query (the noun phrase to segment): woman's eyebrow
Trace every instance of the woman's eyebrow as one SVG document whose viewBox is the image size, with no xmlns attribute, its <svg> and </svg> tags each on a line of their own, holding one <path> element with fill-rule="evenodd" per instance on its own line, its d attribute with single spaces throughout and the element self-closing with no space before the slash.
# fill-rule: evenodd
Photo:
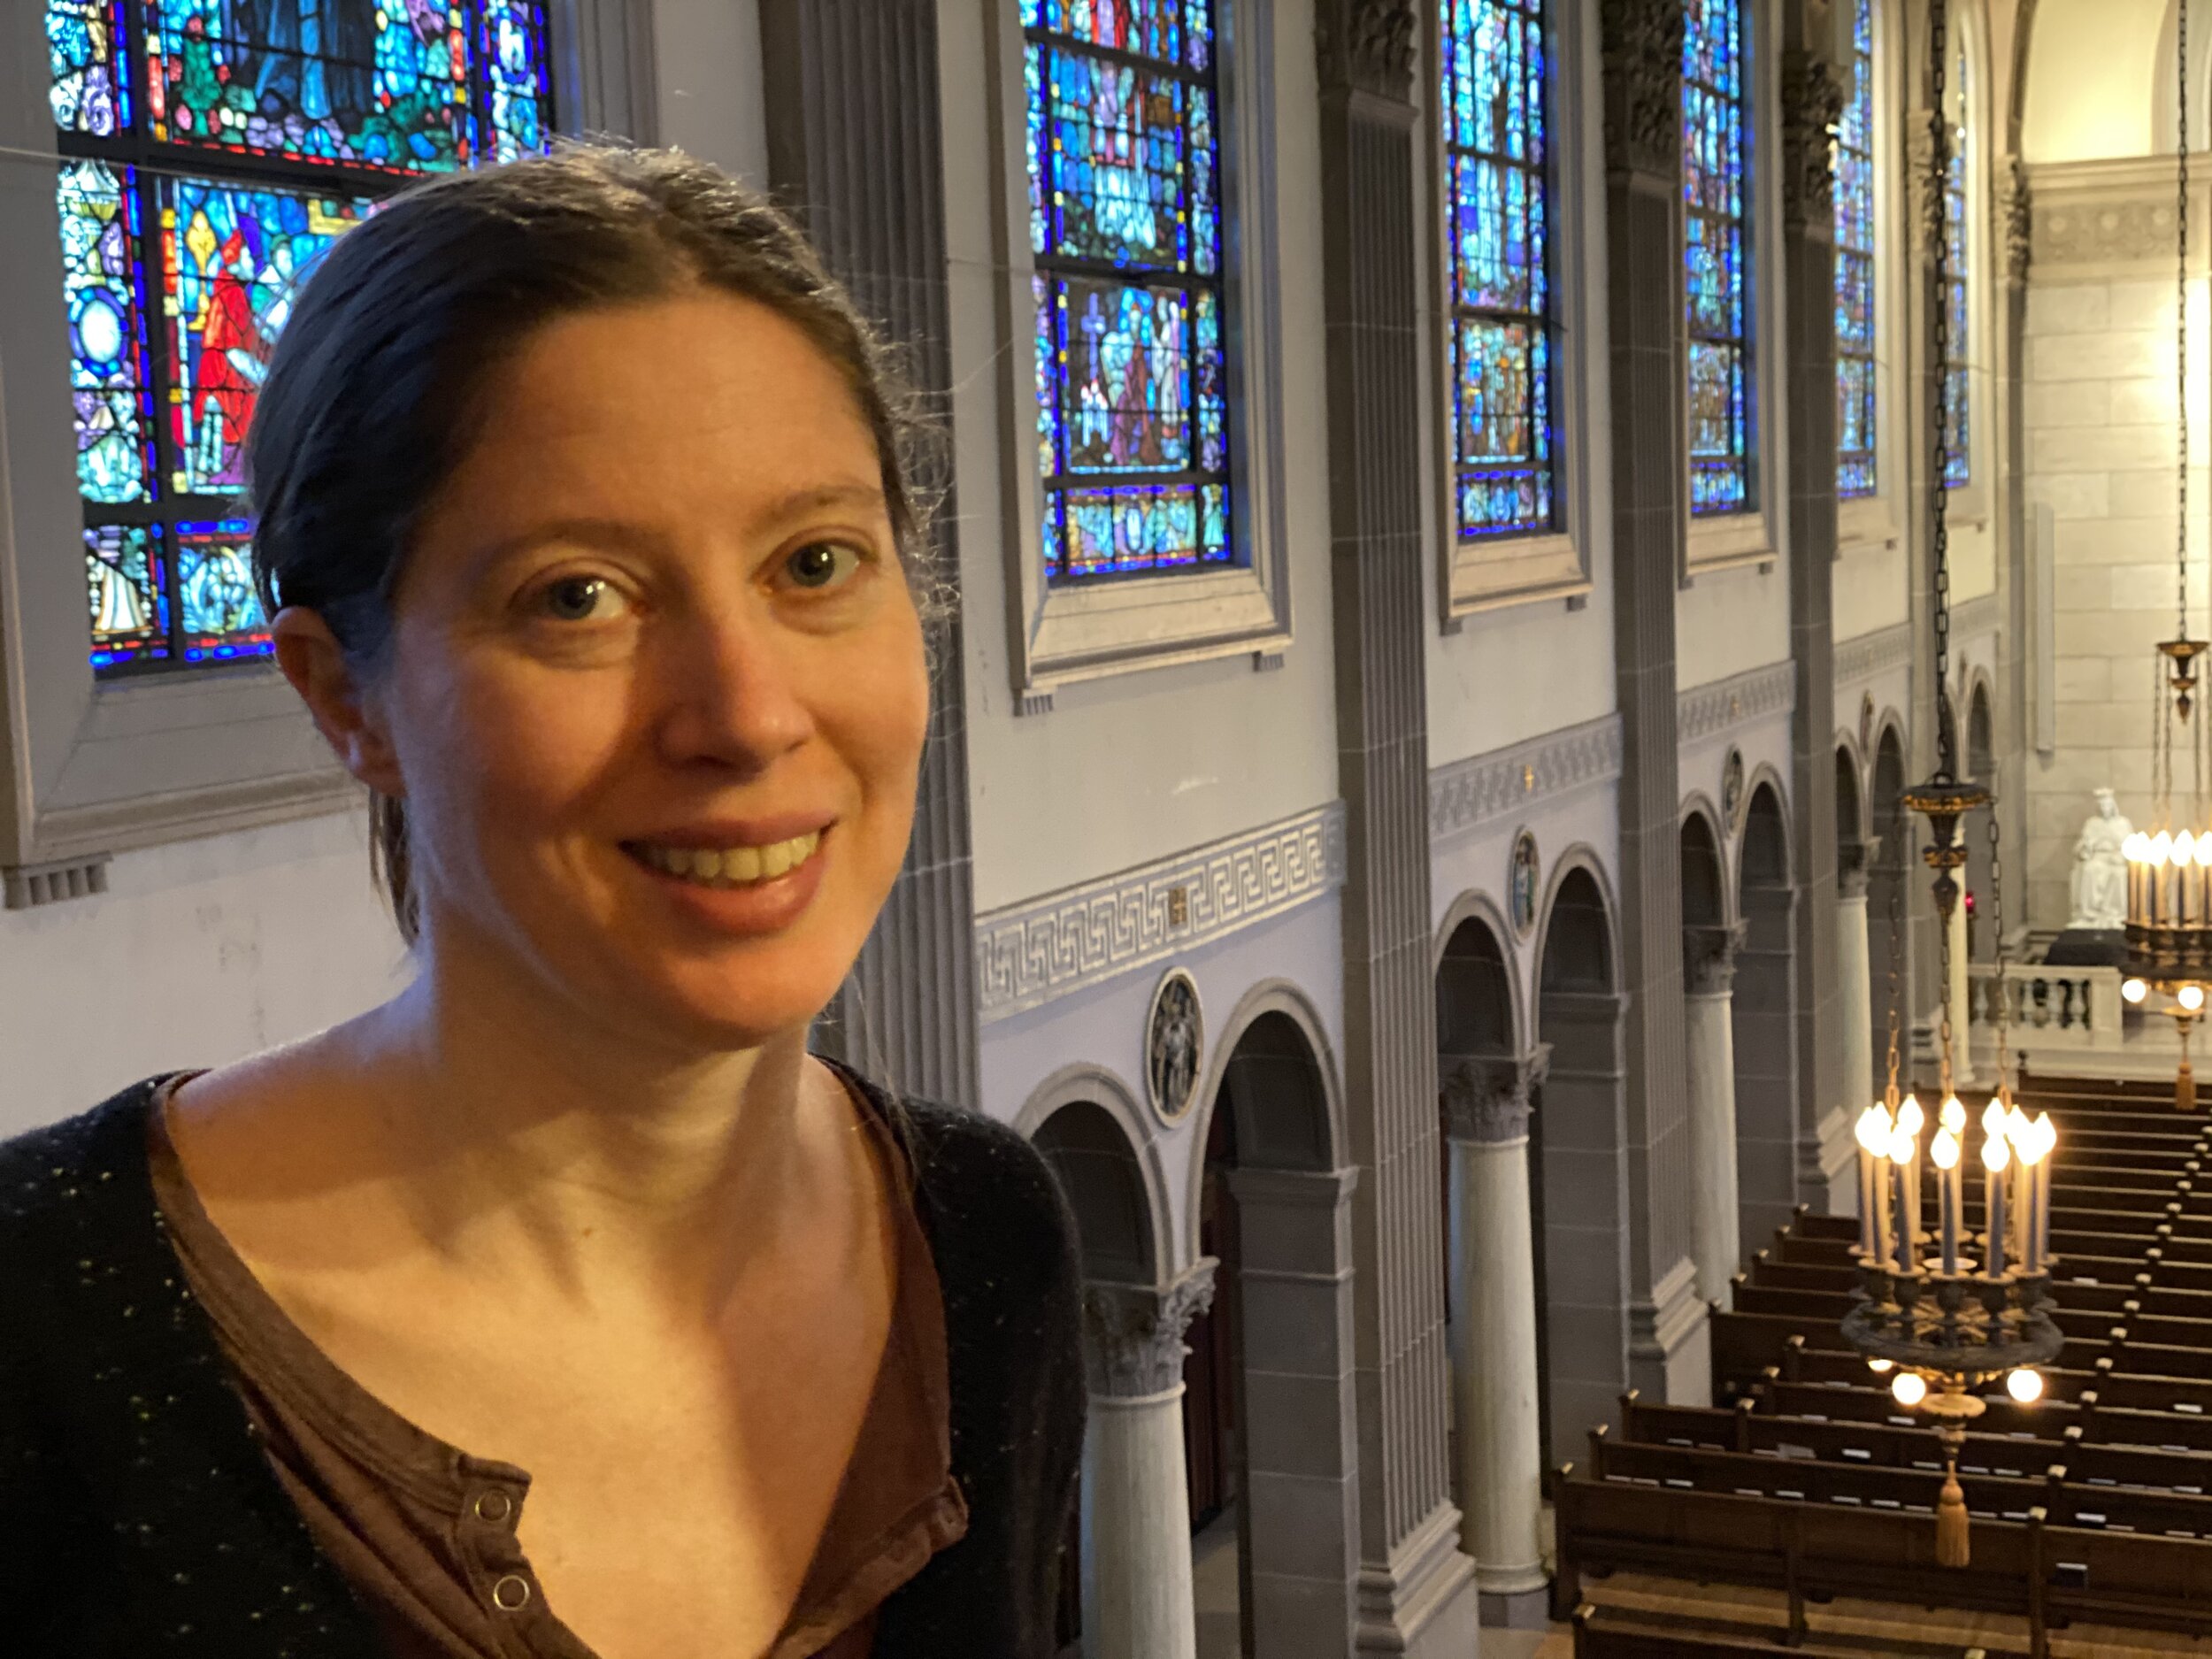
<svg viewBox="0 0 2212 1659">
<path fill-rule="evenodd" d="M 793 491 L 762 506 L 751 518 L 755 527 L 770 527 L 831 507 L 856 508 L 872 512 L 882 512 L 887 504 L 883 489 L 879 482 L 855 481 L 811 486 Z"/>
</svg>

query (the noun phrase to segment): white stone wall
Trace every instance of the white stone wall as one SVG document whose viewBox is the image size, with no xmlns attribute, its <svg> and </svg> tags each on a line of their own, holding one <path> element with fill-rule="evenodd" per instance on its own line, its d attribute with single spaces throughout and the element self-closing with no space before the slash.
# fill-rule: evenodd
<svg viewBox="0 0 2212 1659">
<path fill-rule="evenodd" d="M 2175 553 L 2177 482 L 2174 280 L 2170 257 L 2081 280 L 2035 280 L 2029 289 L 2024 383 L 2029 503 L 2048 504 L 2055 521 L 2056 753 L 2028 756 L 2030 919 L 2036 927 L 2061 927 L 2068 918 L 2071 849 L 2096 787 L 2108 783 L 2119 792 L 2121 809 L 2140 825 L 2152 816 L 2154 642 L 2172 636 L 2177 618 Z M 2190 600 L 2193 634 L 2202 636 L 2208 620 L 2206 485 L 2200 430 L 2193 443 Z M 2201 280 L 2191 289 L 2192 406 L 2203 422 L 2205 298 Z"/>
</svg>

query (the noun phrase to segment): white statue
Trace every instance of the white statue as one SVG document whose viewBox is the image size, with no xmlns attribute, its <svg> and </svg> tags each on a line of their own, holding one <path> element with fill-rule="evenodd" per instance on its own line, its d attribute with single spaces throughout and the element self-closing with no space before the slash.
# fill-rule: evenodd
<svg viewBox="0 0 2212 1659">
<path fill-rule="evenodd" d="M 2131 821 L 2118 812 L 2113 789 L 2103 787 L 2095 791 L 2097 810 L 2085 820 L 2077 842 L 2071 881 L 2072 914 L 2069 928 L 2113 931 L 2125 926 L 2128 885 L 2123 843 L 2134 831 Z"/>
</svg>

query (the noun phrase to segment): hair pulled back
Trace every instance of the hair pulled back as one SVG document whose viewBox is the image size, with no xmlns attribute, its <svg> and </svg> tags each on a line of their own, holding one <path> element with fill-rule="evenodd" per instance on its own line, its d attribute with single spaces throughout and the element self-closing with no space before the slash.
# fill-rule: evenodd
<svg viewBox="0 0 2212 1659">
<path fill-rule="evenodd" d="M 672 151 L 576 145 L 546 156 L 446 176 L 404 191 L 334 242 L 313 268 L 274 347 L 245 444 L 257 589 L 269 615 L 293 604 L 319 611 L 358 672 L 376 672 L 391 641 L 393 598 L 419 521 L 494 411 L 484 402 L 488 378 L 541 326 L 577 311 L 664 298 L 695 286 L 763 303 L 801 328 L 847 380 L 876 443 L 889 518 L 918 597 L 921 511 L 910 481 L 912 447 L 921 427 L 884 346 L 791 219 L 766 199 L 711 165 Z M 403 800 L 373 795 L 373 859 L 402 934 L 411 946 L 420 928 Z"/>
</svg>

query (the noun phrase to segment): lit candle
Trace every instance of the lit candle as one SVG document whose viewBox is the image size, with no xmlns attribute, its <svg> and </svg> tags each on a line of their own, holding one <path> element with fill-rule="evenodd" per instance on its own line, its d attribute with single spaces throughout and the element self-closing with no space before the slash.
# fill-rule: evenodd
<svg viewBox="0 0 2212 1659">
<path fill-rule="evenodd" d="M 2212 828 L 2200 833 L 2196 838 L 2194 878 L 2198 887 L 2196 918 L 2200 928 L 2212 921 Z"/>
<path fill-rule="evenodd" d="M 2140 831 L 2132 833 L 2124 839 L 2122 850 L 2126 864 L 2128 880 L 2128 920 L 2139 923 L 2143 919 L 2147 907 L 2144 898 L 2147 839 Z"/>
<path fill-rule="evenodd" d="M 2016 1103 L 2008 1103 L 2005 1126 L 2005 1136 L 2013 1165 L 2016 1169 L 2008 1242 L 2008 1257 L 2024 1263 L 2027 1254 L 2027 1232 L 2033 1185 L 2032 1171 L 2025 1152 L 2034 1138 L 2025 1115 Z"/>
<path fill-rule="evenodd" d="M 1859 1145 L 1859 1185 L 1860 1250 L 1867 1257 L 1878 1259 L 1882 1253 L 1881 1236 L 1878 1227 L 1877 1163 L 1885 1157 L 1889 1128 L 1888 1115 L 1883 1105 L 1870 1105 L 1856 1122 L 1855 1133 Z"/>
<path fill-rule="evenodd" d="M 1960 1148 L 1957 1138 L 1948 1127 L 1939 1130 L 1931 1145 L 1931 1156 L 1939 1172 L 1939 1241 L 1941 1272 L 1947 1276 L 1958 1272 L 1959 1204 L 1954 1184 L 1960 1172 Z"/>
<path fill-rule="evenodd" d="M 1908 1187 L 1902 1196 L 1902 1209 L 1896 1225 L 1896 1259 L 1899 1272 L 1909 1275 L 1917 1271 L 1917 1233 L 1911 1221 L 1916 1214 L 1917 1194 Z M 1902 1125 L 1901 1120 L 1892 1139 L 1889 1158 L 1900 1171 L 1901 1178 L 1909 1181 L 1917 1177 L 1916 1143 Z"/>
<path fill-rule="evenodd" d="M 1896 1128 L 1910 1151 L 1900 1166 L 1904 1202 L 1900 1225 L 1901 1230 L 1911 1240 L 1916 1254 L 1924 1235 L 1921 1226 L 1922 1179 L 1919 1138 L 1926 1118 L 1914 1094 L 1908 1094 L 1897 1110 Z"/>
<path fill-rule="evenodd" d="M 1986 1272 L 1993 1277 L 2003 1273 L 2005 1267 L 2005 1233 L 2007 1219 L 2006 1187 L 2007 1167 L 2009 1157 L 2006 1141 L 2001 1133 L 1985 1134 L 1981 1153 L 1985 1171 Z"/>
<path fill-rule="evenodd" d="M 2185 828 L 2175 839 L 2172 849 L 2175 890 L 2175 917 L 2177 923 L 2185 926 L 2197 918 L 2197 913 L 2193 903 L 2195 864 L 2195 843 L 2191 832 Z"/>
<path fill-rule="evenodd" d="M 2154 926 L 2162 923 L 2169 910 L 2165 887 L 2172 841 L 2169 833 L 2162 830 L 2151 840 L 2148 849 L 2151 887 L 2149 919 Z"/>
<path fill-rule="evenodd" d="M 2021 1170 L 2021 1265 L 2024 1271 L 2033 1273 L 2041 1271 L 2047 1244 L 2042 1219 L 2050 1144 L 2044 1137 L 2049 1122 L 2046 1113 L 2039 1125 L 2024 1122 L 2023 1132 L 2016 1144 Z"/>
</svg>

